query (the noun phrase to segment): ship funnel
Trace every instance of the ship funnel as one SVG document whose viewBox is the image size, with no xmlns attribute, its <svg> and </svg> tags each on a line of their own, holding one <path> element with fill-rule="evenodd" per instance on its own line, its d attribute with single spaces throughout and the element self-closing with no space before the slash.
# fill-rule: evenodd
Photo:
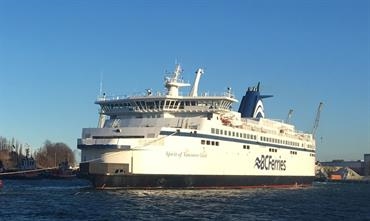
<svg viewBox="0 0 370 221">
<path fill-rule="evenodd" d="M 249 87 L 246 93 L 243 97 L 238 111 L 240 113 L 242 118 L 264 118 L 264 110 L 263 106 L 262 99 L 272 97 L 272 95 L 260 95 L 259 88 L 260 87 L 260 83 L 258 83 L 256 87 Z"/>
<path fill-rule="evenodd" d="M 196 97 L 197 96 L 198 88 L 199 83 L 201 75 L 204 73 L 204 70 L 199 68 L 195 73 L 196 73 L 196 75 L 193 85 L 192 89 L 189 95 L 189 96 L 194 97 Z"/>
</svg>

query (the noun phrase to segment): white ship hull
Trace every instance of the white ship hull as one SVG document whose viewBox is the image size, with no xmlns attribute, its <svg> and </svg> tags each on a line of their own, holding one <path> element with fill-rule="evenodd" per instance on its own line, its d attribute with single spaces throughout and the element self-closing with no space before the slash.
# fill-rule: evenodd
<svg viewBox="0 0 370 221">
<path fill-rule="evenodd" d="M 104 95 L 95 102 L 101 106 L 98 128 L 83 128 L 82 138 L 78 140 L 78 147 L 81 151 L 81 175 L 90 179 L 95 187 L 101 188 L 233 188 L 263 186 L 275 186 L 308 185 L 312 183 L 315 171 L 315 141 L 312 134 L 296 131 L 293 125 L 264 118 L 262 99 L 271 96 L 259 94 L 259 86 L 249 88 L 242 100 L 238 112 L 232 110 L 232 104 L 237 102 L 229 87 L 227 92 L 219 96 L 197 95 L 199 79 L 203 72 L 200 68 L 196 73 L 195 85 L 188 96 L 179 96 L 179 87 L 190 86 L 180 79 L 181 68 L 178 66 L 172 76 L 165 79 L 165 86 L 168 91 L 165 95 L 158 93 L 154 96 L 150 89 L 145 96 L 119 97 L 108 98 Z"/>
<path fill-rule="evenodd" d="M 302 149 L 297 151 L 297 148 L 278 146 L 269 146 L 257 141 L 217 136 L 210 134 L 198 132 L 194 134 L 192 130 L 174 130 L 170 128 L 163 128 L 160 138 L 148 138 L 116 139 L 110 140 L 111 145 L 98 144 L 92 145 L 85 149 L 84 143 L 79 146 L 82 151 L 82 156 L 87 162 L 99 158 L 99 162 L 93 161 L 80 167 L 102 167 L 101 171 L 95 168 L 95 173 L 89 173 L 90 178 L 95 186 L 99 188 L 115 187 L 136 188 L 198 188 L 216 188 L 235 188 L 261 186 L 274 186 L 305 185 L 313 183 L 315 159 L 312 150 Z"/>
</svg>

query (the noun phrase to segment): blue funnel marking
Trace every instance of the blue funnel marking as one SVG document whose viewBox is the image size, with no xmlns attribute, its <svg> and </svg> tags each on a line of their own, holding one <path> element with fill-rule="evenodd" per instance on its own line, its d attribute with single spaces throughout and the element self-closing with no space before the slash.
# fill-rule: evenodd
<svg viewBox="0 0 370 221">
<path fill-rule="evenodd" d="M 241 117 L 246 118 L 264 118 L 264 110 L 263 106 L 262 99 L 272 97 L 272 95 L 260 95 L 259 89 L 260 83 L 258 83 L 257 87 L 249 87 L 245 95 L 243 96 L 238 112 L 241 113 Z"/>
</svg>

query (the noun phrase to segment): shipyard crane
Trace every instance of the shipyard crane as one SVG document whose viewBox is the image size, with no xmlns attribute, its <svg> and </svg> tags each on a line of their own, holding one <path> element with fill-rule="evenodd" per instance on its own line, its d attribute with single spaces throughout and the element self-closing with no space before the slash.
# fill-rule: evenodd
<svg viewBox="0 0 370 221">
<path fill-rule="evenodd" d="M 322 110 L 323 102 L 320 102 L 319 106 L 318 107 L 314 123 L 313 127 L 312 132 L 313 137 L 315 137 L 315 136 L 318 126 L 319 123 L 321 110 Z"/>
<path fill-rule="evenodd" d="M 285 123 L 289 123 L 292 116 L 293 110 L 294 109 L 290 109 L 287 116 Z"/>
</svg>

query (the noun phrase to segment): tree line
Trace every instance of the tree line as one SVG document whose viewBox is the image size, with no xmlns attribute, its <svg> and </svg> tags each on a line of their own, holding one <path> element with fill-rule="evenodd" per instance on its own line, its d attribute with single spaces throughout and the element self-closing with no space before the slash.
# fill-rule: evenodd
<svg viewBox="0 0 370 221">
<path fill-rule="evenodd" d="M 68 161 L 69 165 L 75 165 L 76 161 L 74 153 L 69 146 L 64 143 L 60 142 L 54 143 L 48 140 L 44 142 L 43 146 L 31 152 L 30 148 L 27 144 L 23 144 L 14 138 L 10 140 L 0 136 L 0 161 L 2 165 L 5 169 L 14 169 L 19 168 L 21 161 L 26 158 L 33 158 L 36 162 L 37 168 L 48 168 L 57 166 L 63 162 Z"/>
</svg>

